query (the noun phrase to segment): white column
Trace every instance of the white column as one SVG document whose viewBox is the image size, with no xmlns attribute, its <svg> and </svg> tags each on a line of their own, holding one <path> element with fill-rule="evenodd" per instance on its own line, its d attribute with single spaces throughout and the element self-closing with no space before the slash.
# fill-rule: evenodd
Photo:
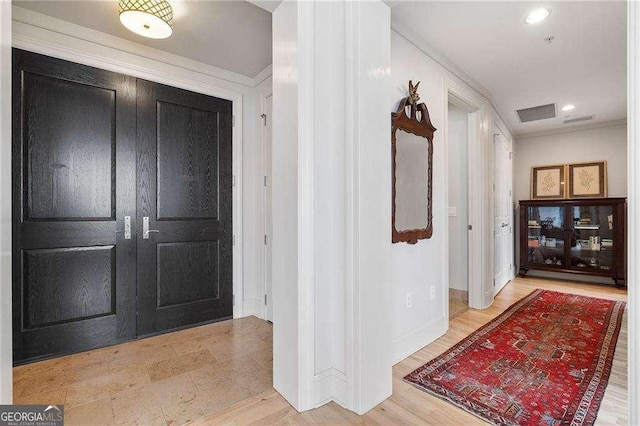
<svg viewBox="0 0 640 426">
<path fill-rule="evenodd" d="M 389 251 L 391 235 L 390 114 L 390 10 L 383 2 L 302 2 L 284 1 L 273 13 L 274 72 L 273 77 L 274 108 L 273 117 L 273 228 L 274 387 L 300 412 L 331 401 L 362 414 L 391 395 L 391 343 L 388 301 L 389 287 Z"/>
<path fill-rule="evenodd" d="M 639 383 L 640 367 L 640 346 L 638 328 L 640 321 L 640 267 L 637 261 L 640 257 L 640 118 L 640 4 L 631 0 L 628 4 L 628 105 L 628 206 L 627 262 L 628 274 L 627 279 L 629 302 L 628 309 L 629 345 L 628 349 L 629 407 L 629 424 L 633 425 L 640 424 L 640 388 Z"/>
<path fill-rule="evenodd" d="M 284 1 L 273 14 L 273 156 L 272 192 L 273 220 L 273 284 L 274 332 L 274 386 L 298 411 L 312 408 L 310 386 L 313 377 L 309 372 L 308 353 L 313 351 L 313 340 L 308 337 L 308 329 L 313 326 L 305 310 L 311 308 L 305 298 L 309 291 L 309 282 L 301 280 L 299 272 L 299 237 L 300 232 L 299 197 L 299 171 L 302 167 L 299 157 L 300 146 L 309 142 L 305 140 L 299 140 L 299 129 L 300 115 L 298 100 L 300 91 L 298 55 L 299 43 L 299 3 Z"/>
<path fill-rule="evenodd" d="M 348 2 L 346 12 L 347 65 L 346 70 L 347 131 L 346 150 L 347 213 L 346 322 L 347 338 L 346 347 L 348 396 L 348 408 L 359 414 L 365 413 L 392 394 L 391 313 L 389 300 L 391 285 L 390 277 L 391 219 L 391 118 L 389 109 L 391 92 L 390 35 L 390 9 L 381 2 Z"/>
<path fill-rule="evenodd" d="M 11 202 L 12 198 L 11 187 L 11 148 L 12 144 L 11 133 L 12 121 L 11 104 L 11 76 L 12 72 L 11 57 L 11 2 L 7 0 L 0 0 L 0 404 L 12 404 L 12 333 L 11 258 L 12 242 L 11 225 Z"/>
</svg>

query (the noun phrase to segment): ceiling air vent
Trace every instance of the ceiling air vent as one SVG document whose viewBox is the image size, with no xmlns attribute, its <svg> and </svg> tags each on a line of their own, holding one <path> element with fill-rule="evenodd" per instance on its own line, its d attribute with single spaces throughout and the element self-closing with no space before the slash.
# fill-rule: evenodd
<svg viewBox="0 0 640 426">
<path fill-rule="evenodd" d="M 575 118 L 566 120 L 563 121 L 564 124 L 570 124 L 578 122 L 587 121 L 591 120 L 595 117 L 592 115 L 588 116 L 579 117 Z"/>
<path fill-rule="evenodd" d="M 522 109 L 515 111 L 518 115 L 520 122 L 523 123 L 545 119 L 554 118 L 556 117 L 556 104 L 549 104 L 528 108 Z"/>
</svg>

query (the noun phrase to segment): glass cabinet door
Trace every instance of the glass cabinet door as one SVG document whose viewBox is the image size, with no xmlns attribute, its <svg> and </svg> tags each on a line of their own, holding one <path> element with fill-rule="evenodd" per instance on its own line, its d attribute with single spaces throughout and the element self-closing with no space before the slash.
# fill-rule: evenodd
<svg viewBox="0 0 640 426">
<path fill-rule="evenodd" d="M 574 269 L 605 272 L 614 269 L 614 222 L 613 207 L 609 205 L 572 206 L 572 233 L 570 267 Z"/>
<path fill-rule="evenodd" d="M 531 206 L 527 208 L 528 254 L 528 263 L 532 265 L 559 268 L 565 268 L 565 223 L 565 206 Z"/>
</svg>

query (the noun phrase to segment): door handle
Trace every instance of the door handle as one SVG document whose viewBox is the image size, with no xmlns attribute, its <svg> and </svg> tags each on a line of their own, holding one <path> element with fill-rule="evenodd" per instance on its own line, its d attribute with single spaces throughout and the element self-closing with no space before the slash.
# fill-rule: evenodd
<svg viewBox="0 0 640 426">
<path fill-rule="evenodd" d="M 501 227 L 502 225 L 502 228 L 509 226 L 508 225 L 507 223 L 502 223 Z"/>
<path fill-rule="evenodd" d="M 143 217 L 143 239 L 149 239 L 149 234 L 152 233 L 158 233 L 161 231 L 159 230 L 150 230 L 149 227 L 149 217 L 144 216 L 146 217 Z"/>
</svg>

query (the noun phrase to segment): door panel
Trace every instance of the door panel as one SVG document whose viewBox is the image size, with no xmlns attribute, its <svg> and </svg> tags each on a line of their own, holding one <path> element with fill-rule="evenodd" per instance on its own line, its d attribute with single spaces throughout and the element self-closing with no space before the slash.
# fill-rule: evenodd
<svg viewBox="0 0 640 426">
<path fill-rule="evenodd" d="M 158 220 L 208 219 L 217 220 L 218 216 L 218 155 L 216 135 L 217 119 L 216 113 L 158 101 L 157 106 L 158 122 L 157 126 L 158 136 L 157 140 L 158 158 Z"/>
<path fill-rule="evenodd" d="M 13 56 L 13 329 L 15 363 L 90 349 L 135 337 L 135 238 L 126 240 L 123 233 L 125 217 L 135 214 L 135 79 L 97 69 L 14 49 Z"/>
<path fill-rule="evenodd" d="M 511 216 L 511 170 L 509 147 L 501 134 L 495 134 L 494 137 L 494 286 L 498 289 L 502 288 L 510 279 L 511 263 L 512 231 Z"/>
<path fill-rule="evenodd" d="M 114 90 L 96 87 L 25 72 L 22 77 L 24 95 L 24 130 L 27 136 L 24 140 L 27 164 L 26 177 L 26 218 L 37 220 L 61 220 L 75 218 L 90 220 L 113 220 L 115 213 L 114 185 L 115 165 L 115 94 Z"/>
<path fill-rule="evenodd" d="M 113 293 L 115 289 L 115 246 L 98 246 L 91 247 L 33 250 L 24 250 L 24 270 L 23 291 L 25 316 L 24 327 L 30 329 L 92 317 L 115 314 L 115 298 Z"/>
<path fill-rule="evenodd" d="M 202 300 L 213 300 L 219 298 L 219 241 L 203 241 L 201 242 L 182 242 L 157 244 L 157 257 L 158 307 L 163 307 Z M 175 283 L 181 282 L 184 277 L 184 286 L 176 286 Z"/>
<path fill-rule="evenodd" d="M 137 214 L 138 228 L 142 231 L 144 217 L 148 217 L 150 232 L 147 240 L 140 234 L 138 240 L 138 300 L 139 306 L 138 335 L 146 335 L 199 323 L 230 318 L 233 312 L 232 301 L 232 166 L 231 158 L 232 103 L 227 101 L 138 79 L 137 133 L 138 143 L 138 196 Z"/>
</svg>

